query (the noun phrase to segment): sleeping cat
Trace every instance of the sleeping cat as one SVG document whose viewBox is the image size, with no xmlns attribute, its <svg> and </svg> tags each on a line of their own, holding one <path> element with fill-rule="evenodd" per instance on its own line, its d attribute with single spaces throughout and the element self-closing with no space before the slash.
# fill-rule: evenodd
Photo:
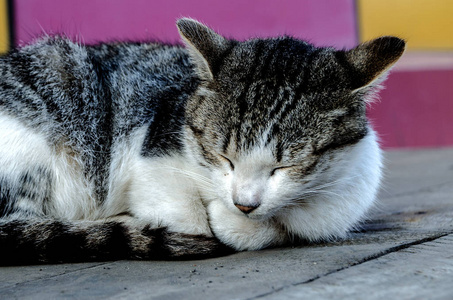
<svg viewBox="0 0 453 300">
<path fill-rule="evenodd" d="M 375 199 L 381 176 L 381 155 L 375 135 L 366 117 L 366 106 L 375 96 L 387 72 L 404 52 L 405 42 L 395 37 L 382 37 L 348 50 L 317 48 L 306 42 L 289 37 L 250 40 L 243 42 L 227 39 L 194 20 L 179 19 L 177 26 L 186 47 L 152 43 L 117 43 L 83 46 L 61 37 L 45 37 L 32 44 L 0 58 L 0 264 L 13 264 L 121 259 L 161 259 L 200 258 L 243 250 L 255 250 L 301 240 L 319 241 L 342 237 L 362 218 Z"/>
</svg>

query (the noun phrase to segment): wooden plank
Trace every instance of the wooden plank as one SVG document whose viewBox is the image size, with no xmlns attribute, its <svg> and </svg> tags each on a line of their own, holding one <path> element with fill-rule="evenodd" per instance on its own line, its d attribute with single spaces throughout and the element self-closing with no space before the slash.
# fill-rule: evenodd
<svg viewBox="0 0 453 300">
<path fill-rule="evenodd" d="M 384 154 L 384 181 L 378 198 L 382 200 L 386 198 L 409 194 L 432 187 L 435 187 L 439 185 L 453 183 L 453 148 L 443 148 L 434 150 L 405 150 L 389 151 Z M 392 201 L 384 204 L 390 211 L 395 203 Z"/>
<path fill-rule="evenodd" d="M 73 272 L 82 270 L 104 264 L 102 263 L 85 263 L 81 264 L 72 264 L 50 265 L 27 266 L 9 267 L 0 267 L 0 289 L 5 288 L 14 288 L 18 284 L 33 281 L 35 281 L 47 278 L 54 277 Z"/>
<path fill-rule="evenodd" d="M 213 298 L 224 299 L 253 297 L 289 286 L 295 285 L 349 266 L 372 256 L 382 253 L 393 247 L 419 239 L 425 238 L 427 234 L 412 234 L 406 237 L 393 234 L 379 235 L 375 233 L 370 235 L 359 234 L 363 237 L 356 237 L 353 242 L 284 249 L 276 249 L 257 252 L 246 252 L 223 258 L 200 261 L 178 262 L 138 262 L 122 261 L 31 281 L 23 282 L 0 290 L 1 295 L 7 298 L 31 299 L 36 298 L 55 298 L 63 295 L 82 298 L 94 297 L 103 298 L 147 298 L 151 296 L 155 299 L 166 298 L 200 299 L 203 294 Z"/>
<path fill-rule="evenodd" d="M 341 299 L 453 299 L 453 233 L 430 242 L 412 246 L 383 256 L 356 266 L 338 271 L 305 283 L 269 294 L 259 299 L 316 299 L 320 298 Z"/>
</svg>

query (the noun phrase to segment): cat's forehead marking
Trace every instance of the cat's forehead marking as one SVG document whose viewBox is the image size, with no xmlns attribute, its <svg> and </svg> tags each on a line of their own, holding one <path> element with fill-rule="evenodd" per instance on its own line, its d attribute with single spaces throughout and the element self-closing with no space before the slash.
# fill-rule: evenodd
<svg viewBox="0 0 453 300">
<path fill-rule="evenodd" d="M 246 173 L 255 169 L 259 170 L 266 168 L 271 168 L 275 163 L 274 152 L 273 154 L 272 148 L 263 144 L 258 144 L 250 148 L 245 151 L 238 152 L 236 157 L 239 168 Z"/>
</svg>

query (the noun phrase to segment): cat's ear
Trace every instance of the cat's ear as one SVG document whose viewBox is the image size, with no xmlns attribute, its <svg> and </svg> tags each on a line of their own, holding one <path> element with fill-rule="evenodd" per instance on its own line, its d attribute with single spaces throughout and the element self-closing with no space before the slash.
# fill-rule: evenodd
<svg viewBox="0 0 453 300">
<path fill-rule="evenodd" d="M 385 81 L 386 74 L 390 69 L 402 55 L 405 50 L 405 41 L 399 38 L 390 36 L 384 36 L 361 44 L 354 48 L 345 52 L 345 56 L 352 68 L 351 73 L 352 71 L 351 77 L 353 80 L 352 88 L 356 91 L 371 86 L 379 85 L 384 79 Z"/>
<path fill-rule="evenodd" d="M 215 32 L 211 29 L 195 20 L 188 18 L 182 18 L 177 21 L 177 26 L 180 34 L 189 52 L 191 58 L 196 67 L 198 72 L 202 79 L 209 80 L 213 79 L 213 70 L 220 57 L 222 52 L 226 50 L 230 45 L 230 41 Z"/>
</svg>

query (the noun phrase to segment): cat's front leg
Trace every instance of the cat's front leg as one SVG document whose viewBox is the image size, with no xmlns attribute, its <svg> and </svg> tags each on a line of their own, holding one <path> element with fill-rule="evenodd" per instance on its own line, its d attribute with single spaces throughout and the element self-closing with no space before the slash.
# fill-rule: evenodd
<svg viewBox="0 0 453 300">
<path fill-rule="evenodd" d="M 172 155 L 159 157 L 137 157 L 132 165 L 128 189 L 128 209 L 129 213 L 140 220 L 146 222 L 152 227 L 165 227 L 170 232 L 199 235 L 212 236 L 205 207 L 202 202 L 199 193 L 199 189 L 195 181 L 192 177 L 198 178 L 201 176 L 193 171 L 193 166 L 187 163 L 185 157 L 176 154 Z"/>
<path fill-rule="evenodd" d="M 272 246 L 277 246 L 287 242 L 287 236 L 282 227 L 277 224 L 273 219 L 252 219 L 244 215 L 234 213 L 229 210 L 224 204 L 219 201 L 212 201 L 207 208 L 211 229 L 217 238 L 224 243 L 238 250 L 257 250 Z"/>
<path fill-rule="evenodd" d="M 131 207 L 132 214 L 137 218 L 146 222 L 152 227 L 166 227 L 171 232 L 200 235 L 212 236 L 209 226 L 205 208 L 197 198 L 188 194 L 178 193 L 174 191 L 175 195 L 155 194 L 148 192 L 149 198 L 142 197 L 147 201 L 136 201 Z"/>
</svg>

